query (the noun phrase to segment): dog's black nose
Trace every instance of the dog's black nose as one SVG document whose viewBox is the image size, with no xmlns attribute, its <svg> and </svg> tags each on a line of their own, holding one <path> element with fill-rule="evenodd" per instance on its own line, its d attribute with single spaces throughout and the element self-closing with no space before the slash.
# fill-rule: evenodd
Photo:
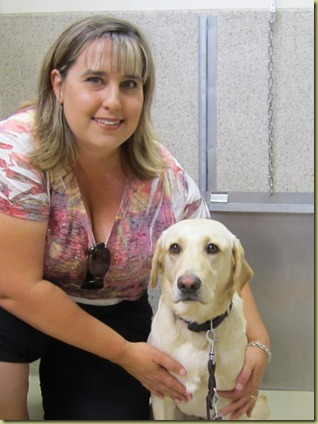
<svg viewBox="0 0 318 424">
<path fill-rule="evenodd" d="M 183 275 L 178 278 L 177 282 L 177 286 L 180 291 L 184 294 L 194 294 L 200 289 L 201 285 L 201 281 L 197 276 L 191 275 Z"/>
</svg>

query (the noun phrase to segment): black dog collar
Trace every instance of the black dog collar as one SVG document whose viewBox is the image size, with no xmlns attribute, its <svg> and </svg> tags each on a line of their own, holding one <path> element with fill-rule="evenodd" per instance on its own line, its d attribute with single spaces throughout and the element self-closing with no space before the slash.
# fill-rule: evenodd
<svg viewBox="0 0 318 424">
<path fill-rule="evenodd" d="M 177 317 L 180 319 L 185 322 L 188 326 L 189 331 L 198 332 L 207 331 L 213 328 L 214 329 L 218 327 L 228 315 L 232 307 L 232 301 L 229 306 L 228 310 L 221 315 L 218 316 L 212 320 L 207 321 L 203 323 L 200 323 L 189 321 L 181 317 Z"/>
</svg>

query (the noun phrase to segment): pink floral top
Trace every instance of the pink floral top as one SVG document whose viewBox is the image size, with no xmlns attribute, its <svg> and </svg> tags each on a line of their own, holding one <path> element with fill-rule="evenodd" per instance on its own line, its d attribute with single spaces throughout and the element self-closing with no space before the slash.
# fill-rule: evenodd
<svg viewBox="0 0 318 424">
<path fill-rule="evenodd" d="M 46 279 L 60 286 L 70 295 L 92 304 L 98 299 L 124 298 L 130 300 L 138 299 L 146 288 L 151 264 L 151 260 L 156 242 L 163 230 L 179 220 L 197 217 L 209 217 L 207 206 L 202 200 L 197 186 L 166 149 L 162 148 L 162 152 L 169 166 L 163 177 L 146 182 L 135 179 L 129 180 L 107 244 L 111 255 L 110 267 L 104 278 L 104 288 L 96 290 L 86 290 L 79 288 L 85 280 L 87 271 L 88 249 L 96 244 L 76 179 L 70 172 L 50 180 L 47 175 L 31 165 L 29 155 L 35 145 L 32 135 L 34 116 L 34 109 L 26 108 L 0 123 L 0 212 L 18 218 L 47 222 L 47 231 L 43 274 Z"/>
</svg>

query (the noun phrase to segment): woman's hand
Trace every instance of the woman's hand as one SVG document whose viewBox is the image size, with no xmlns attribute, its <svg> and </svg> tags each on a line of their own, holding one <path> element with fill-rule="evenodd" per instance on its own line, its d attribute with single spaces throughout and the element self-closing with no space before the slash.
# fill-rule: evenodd
<svg viewBox="0 0 318 424">
<path fill-rule="evenodd" d="M 247 347 L 246 352 L 244 365 L 236 380 L 236 387 L 231 391 L 218 391 L 218 396 L 225 398 L 230 399 L 234 402 L 232 402 L 221 410 L 220 413 L 224 416 L 231 413 L 230 417 L 234 420 L 239 418 L 245 412 L 249 418 L 255 405 L 255 404 L 259 389 L 267 364 L 267 358 L 265 352 L 256 347 Z"/>
<path fill-rule="evenodd" d="M 149 344 L 145 343 L 131 343 L 127 342 L 127 348 L 122 358 L 117 363 L 137 379 L 151 392 L 160 397 L 169 396 L 177 403 L 186 402 L 192 397 L 187 393 L 184 385 L 179 382 L 176 378 L 169 373 L 169 371 L 181 376 L 186 374 L 185 369 L 176 361 Z"/>
</svg>

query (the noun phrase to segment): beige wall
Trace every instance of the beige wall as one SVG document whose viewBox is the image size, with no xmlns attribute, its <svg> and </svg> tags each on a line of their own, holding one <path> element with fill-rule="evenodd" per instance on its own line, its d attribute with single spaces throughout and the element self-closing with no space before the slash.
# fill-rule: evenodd
<svg viewBox="0 0 318 424">
<path fill-rule="evenodd" d="M 271 2 L 268 0 L 213 0 L 213 4 L 210 0 L 159 0 L 155 1 L 143 0 L 107 0 L 107 4 L 104 0 L 91 0 L 88 2 L 85 0 L 56 0 L 53 2 L 50 0 L 22 0 L 0 0 L 0 13 L 27 13 L 50 12 L 81 11 L 95 11 L 116 10 L 166 10 L 217 9 L 265 9 L 269 9 Z M 313 8 L 313 0 L 278 0 L 277 5 L 280 9 L 291 8 Z"/>
<path fill-rule="evenodd" d="M 233 191 L 267 191 L 267 74 L 268 12 L 264 10 L 217 10 L 150 11 L 111 11 L 113 15 L 129 19 L 141 26 L 150 41 L 156 62 L 157 86 L 153 110 L 154 121 L 162 142 L 168 146 L 197 182 L 199 177 L 198 149 L 199 137 L 199 91 L 198 70 L 199 14 L 207 14 L 217 16 L 217 102 L 218 190 Z M 278 9 L 274 44 L 275 84 L 275 155 L 278 192 L 312 192 L 314 183 L 313 139 L 314 129 L 313 99 L 314 85 L 313 76 L 314 54 L 313 9 Z M 91 12 L 59 12 L 53 13 L 0 14 L 0 119 L 10 114 L 24 101 L 34 96 L 37 76 L 42 58 L 49 45 L 62 30 L 74 20 Z M 41 0 L 38 4 L 46 3 Z"/>
</svg>

